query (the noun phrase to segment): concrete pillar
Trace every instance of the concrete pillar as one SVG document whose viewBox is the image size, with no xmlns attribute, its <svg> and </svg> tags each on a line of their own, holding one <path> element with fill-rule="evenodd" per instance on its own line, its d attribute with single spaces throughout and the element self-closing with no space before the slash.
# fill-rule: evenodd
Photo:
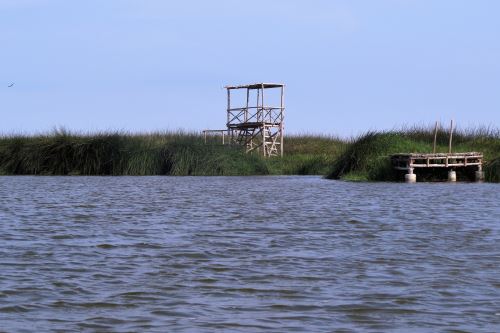
<svg viewBox="0 0 500 333">
<path fill-rule="evenodd" d="M 416 183 L 416 174 L 413 173 L 413 168 L 409 168 L 408 170 L 408 174 L 405 174 L 405 182 L 408 183 Z"/>
<path fill-rule="evenodd" d="M 484 171 L 482 171 L 482 166 L 480 165 L 479 164 L 478 169 L 475 173 L 475 180 L 478 182 L 480 182 L 484 180 Z"/>
<path fill-rule="evenodd" d="M 456 172 L 454 170 L 450 170 L 448 173 L 448 181 L 451 182 L 456 182 Z"/>
<path fill-rule="evenodd" d="M 475 180 L 478 182 L 480 182 L 484 180 L 484 172 L 482 171 L 476 171 L 475 174 Z"/>
</svg>

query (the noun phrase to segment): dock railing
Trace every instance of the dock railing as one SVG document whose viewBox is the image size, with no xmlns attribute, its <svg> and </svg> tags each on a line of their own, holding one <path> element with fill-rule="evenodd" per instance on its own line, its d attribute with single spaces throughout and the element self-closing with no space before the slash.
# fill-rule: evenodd
<svg viewBox="0 0 500 333">
<path fill-rule="evenodd" d="M 228 130 L 226 129 L 218 129 L 216 130 L 204 130 L 202 131 L 204 139 L 205 144 L 207 144 L 209 136 L 210 137 L 211 137 L 219 135 L 221 136 L 221 141 L 222 145 L 225 145 L 227 142 L 226 137 L 228 134 Z"/>
<path fill-rule="evenodd" d="M 467 153 L 453 153 L 417 154 L 414 153 L 410 154 L 396 154 L 391 156 L 392 163 L 395 169 L 402 170 L 408 170 L 409 168 L 444 167 L 442 168 L 455 167 L 482 166 L 483 153 L 469 152 Z"/>
</svg>

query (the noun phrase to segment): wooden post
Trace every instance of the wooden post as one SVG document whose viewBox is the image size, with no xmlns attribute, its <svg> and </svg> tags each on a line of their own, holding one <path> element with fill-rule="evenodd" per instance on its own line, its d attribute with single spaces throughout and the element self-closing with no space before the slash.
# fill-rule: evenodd
<svg viewBox="0 0 500 333">
<path fill-rule="evenodd" d="M 261 107 L 263 111 L 264 107 L 264 84 L 262 84 L 261 89 L 262 91 L 261 95 L 262 93 L 261 100 Z M 264 116 L 262 120 L 263 122 L 264 120 Z"/>
<path fill-rule="evenodd" d="M 204 135 L 204 141 L 206 145 L 207 142 L 207 132 L 205 131 L 203 131 Z"/>
<path fill-rule="evenodd" d="M 452 143 L 453 127 L 453 120 L 451 120 L 450 128 L 449 143 L 449 149 L 448 153 L 451 154 L 452 150 Z"/>
<path fill-rule="evenodd" d="M 263 154 L 265 158 L 266 156 L 266 132 L 264 114 L 264 84 L 262 84 L 261 87 L 262 91 L 261 96 L 261 104 L 262 128 L 262 142 Z"/>
<path fill-rule="evenodd" d="M 227 127 L 228 133 L 229 135 L 230 127 L 229 129 L 230 115 L 231 104 L 230 97 L 230 90 L 231 89 L 227 88 Z M 234 139 L 231 132 L 230 144 L 232 144 L 234 141 Z"/>
<path fill-rule="evenodd" d="M 248 115 L 249 99 L 250 90 L 249 88 L 245 89 L 247 90 L 246 103 L 246 108 L 244 118 L 245 122 L 249 121 L 248 120 Z"/>
<path fill-rule="evenodd" d="M 280 115 L 281 113 L 280 120 L 280 153 L 281 157 L 283 157 L 284 147 L 284 124 L 283 126 L 284 118 L 284 86 L 282 86 L 281 89 L 281 100 L 280 105 L 281 103 Z"/>
<path fill-rule="evenodd" d="M 230 90 L 228 87 L 227 92 L 227 124 L 229 127 L 230 117 Z"/>
<path fill-rule="evenodd" d="M 257 89 L 257 95 L 256 110 L 255 108 L 256 112 L 256 120 L 254 121 L 258 122 L 259 120 L 259 105 L 260 93 L 260 89 Z"/>
<path fill-rule="evenodd" d="M 261 112 L 262 122 L 264 122 L 265 121 L 264 116 L 264 86 L 262 83 L 261 90 L 262 90 L 261 95 Z"/>
<path fill-rule="evenodd" d="M 433 149 L 433 154 L 437 153 L 436 152 L 436 145 L 437 139 L 438 125 L 438 121 L 436 121 L 435 126 L 434 136 Z"/>
</svg>

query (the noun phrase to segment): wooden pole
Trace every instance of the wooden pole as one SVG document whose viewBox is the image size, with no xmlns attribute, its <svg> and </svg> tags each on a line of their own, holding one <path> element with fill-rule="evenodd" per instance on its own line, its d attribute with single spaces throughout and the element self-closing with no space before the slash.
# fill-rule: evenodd
<svg viewBox="0 0 500 333">
<path fill-rule="evenodd" d="M 257 89 L 257 101 L 256 110 L 257 114 L 256 115 L 256 120 L 258 123 L 259 119 L 259 105 L 260 93 L 260 89 Z"/>
<path fill-rule="evenodd" d="M 250 89 L 248 88 L 247 88 L 246 105 L 245 115 L 244 118 L 245 122 L 249 121 L 248 120 L 248 115 L 249 99 L 249 93 Z"/>
<path fill-rule="evenodd" d="M 266 134 L 264 114 L 264 84 L 262 84 L 261 87 L 262 91 L 261 96 L 261 102 L 262 126 L 262 140 L 263 154 L 265 158 L 266 156 Z"/>
<path fill-rule="evenodd" d="M 436 152 L 436 143 L 437 139 L 438 125 L 438 121 L 436 121 L 435 126 L 434 136 L 433 149 L 433 154 L 437 153 Z"/>
<path fill-rule="evenodd" d="M 229 137 L 230 126 L 229 128 L 230 116 L 230 110 L 231 106 L 230 97 L 230 90 L 228 87 L 227 92 L 227 124 L 228 135 Z M 231 130 L 231 136 L 229 139 L 231 144 L 234 142 L 233 133 Z"/>
<path fill-rule="evenodd" d="M 230 90 L 228 87 L 227 92 L 227 125 L 229 128 L 230 114 L 230 107 L 231 109 L 230 102 Z"/>
<path fill-rule="evenodd" d="M 263 83 L 261 88 L 262 90 L 261 96 L 262 94 L 261 99 L 261 107 L 263 112 L 264 108 L 264 86 Z M 262 118 L 263 123 L 265 121 L 264 119 L 264 115 Z"/>
<path fill-rule="evenodd" d="M 452 143 L 453 127 L 453 118 L 451 121 L 450 127 L 449 144 L 449 149 L 448 153 L 451 154 L 452 148 Z"/>
<path fill-rule="evenodd" d="M 280 151 L 281 157 L 283 156 L 284 146 L 284 129 L 283 125 L 284 117 L 284 86 L 282 86 L 281 89 L 281 98 L 280 121 Z"/>
</svg>

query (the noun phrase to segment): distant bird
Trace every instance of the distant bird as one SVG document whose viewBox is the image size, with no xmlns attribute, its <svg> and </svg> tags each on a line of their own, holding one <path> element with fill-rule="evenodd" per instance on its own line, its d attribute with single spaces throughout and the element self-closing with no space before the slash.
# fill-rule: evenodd
<svg viewBox="0 0 500 333">
<path fill-rule="evenodd" d="M 9 88 L 14 86 L 15 83 L 10 83 L 12 84 L 8 85 Z"/>
</svg>

